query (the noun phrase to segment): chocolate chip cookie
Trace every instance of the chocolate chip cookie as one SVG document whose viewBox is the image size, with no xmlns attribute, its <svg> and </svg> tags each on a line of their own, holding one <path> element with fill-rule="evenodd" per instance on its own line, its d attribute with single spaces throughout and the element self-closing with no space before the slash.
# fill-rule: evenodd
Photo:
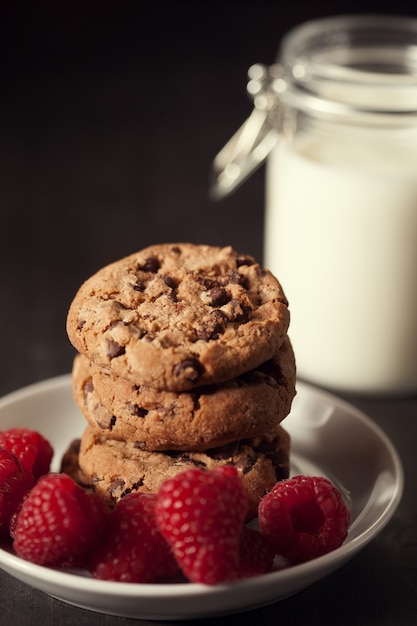
<svg viewBox="0 0 417 626">
<path fill-rule="evenodd" d="M 82 435 L 78 462 L 83 476 L 88 478 L 94 491 L 100 494 L 112 506 L 129 492 L 138 492 L 156 493 L 164 480 L 169 478 L 190 467 L 198 467 L 209 469 L 225 464 L 231 464 L 237 467 L 249 499 L 248 521 L 256 517 L 259 499 L 278 481 L 288 477 L 290 440 L 288 433 L 279 424 L 273 433 L 262 437 L 238 441 L 228 445 L 198 452 L 182 451 L 150 452 L 142 450 L 131 443 L 110 439 L 88 426 Z"/>
<path fill-rule="evenodd" d="M 181 243 L 151 246 L 101 269 L 81 286 L 70 306 L 67 321 L 67 333 L 76 350 L 112 375 L 125 378 L 133 383 L 173 392 L 186 391 L 204 385 L 217 384 L 237 377 L 274 357 L 285 338 L 289 323 L 288 303 L 280 284 L 270 272 L 262 268 L 252 257 L 239 254 L 231 248 Z"/>
<path fill-rule="evenodd" d="M 180 449 L 192 450 L 205 449 L 223 445 L 234 440 L 258 436 L 275 428 L 288 414 L 295 391 L 295 368 L 294 355 L 289 341 L 285 340 L 273 358 L 255 369 L 227 382 L 180 393 L 166 392 L 143 386 L 136 386 L 125 379 L 115 378 L 80 355 L 75 358 L 72 375 L 74 396 L 79 407 L 91 426 L 109 438 L 131 441 L 139 448 L 150 451 Z"/>
</svg>

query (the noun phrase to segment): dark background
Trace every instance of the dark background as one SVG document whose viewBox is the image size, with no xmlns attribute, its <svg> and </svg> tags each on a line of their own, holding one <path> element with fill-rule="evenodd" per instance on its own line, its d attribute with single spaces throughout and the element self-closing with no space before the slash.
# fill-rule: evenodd
<svg viewBox="0 0 417 626">
<path fill-rule="evenodd" d="M 0 396 L 33 382 L 70 371 L 74 352 L 64 332 L 67 309 L 80 283 L 103 265 L 152 243 L 183 241 L 229 244 L 262 260 L 264 177 L 262 168 L 228 199 L 215 204 L 207 195 L 213 157 L 250 113 L 252 106 L 245 92 L 247 70 L 254 62 L 273 63 L 282 34 L 306 19 L 335 14 L 384 12 L 417 15 L 416 2 L 308 2 L 152 2 L 44 0 L 30 3 L 1 3 L 0 14 Z M 393 400 L 351 399 L 384 428 L 401 452 L 408 480 L 402 503 L 391 525 L 356 558 L 325 581 L 265 610 L 204 623 L 223 625 L 276 624 L 408 626 L 416 624 L 417 520 L 414 481 L 416 473 L 416 397 Z M 41 621 L 45 626 L 128 626 L 133 621 L 96 615 L 64 605 L 0 573 L 0 625 L 30 626 Z"/>
<path fill-rule="evenodd" d="M 250 113 L 252 105 L 246 93 L 247 68 L 255 62 L 273 63 L 282 34 L 303 20 L 336 13 L 382 11 L 381 3 L 323 2 L 189 2 L 151 3 L 139 1 L 45 0 L 31 3 L 5 2 L 0 9 L 1 72 L 0 140 L 0 393 L 70 370 L 73 352 L 66 339 L 65 320 L 68 305 L 80 283 L 104 264 L 153 243 L 181 241 L 228 244 L 262 259 L 264 173 L 262 168 L 231 197 L 217 204 L 207 196 L 212 158 Z M 417 15 L 416 3 L 394 2 L 389 11 Z"/>
</svg>

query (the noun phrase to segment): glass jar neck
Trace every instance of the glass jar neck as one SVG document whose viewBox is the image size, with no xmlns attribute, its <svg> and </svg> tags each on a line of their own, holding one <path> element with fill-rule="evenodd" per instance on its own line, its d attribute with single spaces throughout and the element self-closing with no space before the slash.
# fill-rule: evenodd
<svg viewBox="0 0 417 626">
<path fill-rule="evenodd" d="M 381 123 L 381 118 L 391 123 L 417 122 L 417 19 L 382 16 L 344 16 L 317 20 L 305 23 L 289 32 L 282 41 L 278 61 L 282 69 L 282 76 L 285 87 L 280 94 L 281 99 L 292 106 L 309 111 L 312 115 L 327 116 L 352 116 L 369 121 L 374 115 L 376 123 Z"/>
</svg>

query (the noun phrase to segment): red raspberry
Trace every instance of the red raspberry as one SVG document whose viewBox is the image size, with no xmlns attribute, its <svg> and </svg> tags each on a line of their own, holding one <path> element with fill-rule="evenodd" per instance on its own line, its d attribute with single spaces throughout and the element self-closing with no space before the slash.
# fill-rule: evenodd
<svg viewBox="0 0 417 626">
<path fill-rule="evenodd" d="M 271 571 L 275 555 L 275 551 L 262 534 L 258 531 L 248 527 L 244 527 L 241 538 L 238 577 L 243 578 L 255 576 Z"/>
<path fill-rule="evenodd" d="M 36 431 L 26 428 L 18 428 L 16 427 L 0 432 L 0 446 L 6 448 L 15 454 L 18 458 L 27 477 L 29 489 L 42 475 L 48 473 L 53 454 L 53 450 L 48 440 Z"/>
<path fill-rule="evenodd" d="M 45 565 L 54 565 L 79 564 L 89 550 L 94 548 L 102 536 L 107 518 L 107 506 L 99 496 L 87 493 L 65 474 L 47 474 L 41 478 L 26 497 L 16 518 L 14 530 L 14 548 L 18 556 L 35 563 Z"/>
<path fill-rule="evenodd" d="M 9 450 L 4 448 L 0 448 L 0 536 L 8 535 L 9 531 L 9 523 L 15 511 L 19 506 L 24 496 L 27 486 L 26 477 L 19 461 L 15 454 Z"/>
<path fill-rule="evenodd" d="M 156 508 L 156 517 L 159 528 L 171 547 L 175 557 L 183 572 L 190 581 L 211 584 L 234 579 L 238 576 L 240 539 L 247 510 L 247 496 L 236 469 L 231 466 L 223 466 L 210 471 L 194 468 L 187 470 L 164 482 L 159 490 Z"/>
<path fill-rule="evenodd" d="M 350 514 L 338 489 L 327 479 L 323 477 L 298 476 L 278 482 L 274 487 L 260 502 L 258 511 L 261 530 L 264 535 L 273 546 L 278 554 L 292 561 L 301 562 L 317 557 L 333 550 L 340 546 L 346 538 L 350 521 Z"/>
<path fill-rule="evenodd" d="M 129 494 L 119 501 L 111 514 L 107 531 L 104 541 L 97 551 L 91 555 L 89 566 L 90 571 L 95 578 L 116 581 L 143 583 L 150 583 L 169 578 L 179 572 L 179 568 L 172 554 L 169 546 L 157 527 L 155 517 L 155 505 L 157 497 L 155 494 L 146 494 L 137 492 Z"/>
</svg>

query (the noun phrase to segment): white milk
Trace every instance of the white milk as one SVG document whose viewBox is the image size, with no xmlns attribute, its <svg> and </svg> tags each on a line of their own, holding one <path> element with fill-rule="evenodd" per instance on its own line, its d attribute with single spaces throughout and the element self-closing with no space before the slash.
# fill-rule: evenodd
<svg viewBox="0 0 417 626">
<path fill-rule="evenodd" d="M 346 15 L 308 21 L 295 27 L 282 39 L 276 63 L 268 67 L 256 64 L 249 69 L 247 91 L 254 101 L 254 111 L 214 160 L 218 197 L 228 194 L 267 157 L 265 236 L 265 264 L 278 276 L 289 298 L 291 314 L 289 334 L 294 346 L 299 377 L 336 390 L 374 394 L 405 394 L 417 392 L 417 18 L 378 15 Z"/>
<path fill-rule="evenodd" d="M 370 393 L 409 393 L 417 390 L 417 133 L 409 129 L 369 134 L 362 128 L 357 134 L 301 135 L 287 143 L 283 139 L 267 160 L 265 264 L 277 275 L 289 299 L 291 314 L 290 334 L 297 360 L 298 375 L 317 384 L 340 390 Z"/>
</svg>

